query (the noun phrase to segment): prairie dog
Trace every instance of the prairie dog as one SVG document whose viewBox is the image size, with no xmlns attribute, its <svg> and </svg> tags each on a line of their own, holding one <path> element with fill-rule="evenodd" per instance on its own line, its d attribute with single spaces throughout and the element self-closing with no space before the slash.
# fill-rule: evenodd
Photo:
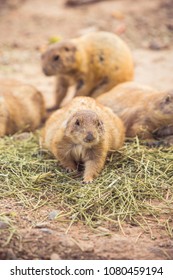
<svg viewBox="0 0 173 280">
<path fill-rule="evenodd" d="M 42 94 L 36 89 L 32 86 L 24 84 L 14 80 L 0 80 L 0 137 L 13 134 L 18 131 L 32 131 L 38 127 L 41 123 L 45 117 L 45 106 Z"/>
<path fill-rule="evenodd" d="M 91 96 L 95 98 L 102 93 L 107 91 L 116 85 L 123 82 L 133 80 L 134 68 L 132 56 L 130 50 L 124 41 L 114 34 L 107 32 L 93 32 L 75 39 L 65 40 L 55 44 L 42 54 L 42 68 L 45 75 L 50 76 L 56 76 L 57 83 L 56 94 L 56 107 L 61 107 L 68 103 L 74 96 Z M 70 88 L 70 93 L 68 93 L 69 86 Z M 72 85 L 74 90 L 71 90 Z M 64 99 L 66 95 L 66 99 Z"/>
<path fill-rule="evenodd" d="M 69 104 L 53 113 L 47 121 L 44 129 L 43 129 L 41 142 L 43 146 L 52 152 L 52 153 L 62 166 L 68 171 L 72 171 L 77 169 L 79 163 L 84 163 L 84 182 L 89 183 L 95 178 L 96 178 L 103 168 L 105 163 L 106 157 L 109 151 L 118 149 L 123 145 L 124 139 L 124 126 L 121 120 L 109 109 L 99 104 L 93 99 L 89 97 L 75 97 Z"/>
<path fill-rule="evenodd" d="M 157 90 L 147 86 L 138 84 L 134 82 L 126 82 L 113 88 L 113 89 L 97 98 L 98 102 L 112 109 L 123 121 L 125 125 L 127 137 L 133 137 L 137 136 L 142 139 L 153 139 L 157 134 L 157 130 L 162 136 L 166 135 L 166 129 L 168 133 L 167 127 L 173 125 L 173 93 L 169 92 L 161 92 Z M 169 130 L 171 131 L 171 127 Z"/>
</svg>

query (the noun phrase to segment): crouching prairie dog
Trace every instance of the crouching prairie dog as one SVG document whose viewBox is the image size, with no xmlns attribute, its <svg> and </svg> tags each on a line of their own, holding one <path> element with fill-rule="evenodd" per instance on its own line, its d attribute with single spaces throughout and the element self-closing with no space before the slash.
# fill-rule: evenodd
<svg viewBox="0 0 173 280">
<path fill-rule="evenodd" d="M 38 127 L 41 123 L 45 117 L 45 106 L 42 94 L 36 89 L 32 86 L 24 84 L 14 80 L 6 80 L 1 79 L 0 82 L 0 137 L 13 134 L 19 131 L 32 131 Z"/>
<path fill-rule="evenodd" d="M 137 136 L 142 139 L 153 139 L 161 136 L 162 137 L 169 135 L 173 129 L 173 93 L 169 92 L 161 92 L 157 90 L 147 86 L 138 84 L 134 82 L 126 82 L 113 88 L 113 89 L 97 98 L 98 102 L 112 109 L 123 121 L 125 125 L 127 137 L 133 137 Z"/>
<path fill-rule="evenodd" d="M 57 81 L 56 96 L 56 107 L 62 107 L 70 101 L 75 96 L 90 96 L 95 97 L 109 90 L 116 85 L 123 82 L 133 80 L 134 70 L 133 61 L 131 53 L 125 42 L 113 33 L 105 32 L 93 32 L 75 39 L 65 40 L 55 44 L 42 54 L 42 68 L 45 75 L 50 76 L 56 76 Z"/>
<path fill-rule="evenodd" d="M 42 133 L 42 137 L 41 142 L 42 146 L 50 150 L 55 157 L 64 168 L 68 171 L 72 171 L 77 169 L 78 165 L 82 163 L 84 166 L 84 182 L 88 183 L 98 176 L 102 169 L 109 151 L 118 149 L 123 145 L 124 139 L 124 126 L 122 121 L 109 109 L 99 104 L 93 99 L 89 97 L 75 97 L 69 104 L 53 113 L 47 121 Z"/>
</svg>

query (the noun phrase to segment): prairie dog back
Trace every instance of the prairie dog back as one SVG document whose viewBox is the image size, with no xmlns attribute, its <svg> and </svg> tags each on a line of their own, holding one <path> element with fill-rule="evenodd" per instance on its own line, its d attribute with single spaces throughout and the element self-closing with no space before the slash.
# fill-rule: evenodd
<svg viewBox="0 0 173 280">
<path fill-rule="evenodd" d="M 161 92 L 151 87 L 146 86 L 138 84 L 134 82 L 127 82 L 119 85 L 115 87 L 111 90 L 100 96 L 97 99 L 98 102 L 112 109 L 123 121 L 125 125 L 126 129 L 126 137 L 134 137 L 137 135 L 141 138 L 145 139 L 149 139 L 154 137 L 155 130 L 159 129 L 165 126 L 173 124 L 173 94 L 166 92 Z"/>
<path fill-rule="evenodd" d="M 55 75 L 59 82 L 56 90 L 57 102 L 57 108 L 61 103 L 61 107 L 68 103 L 73 96 L 90 96 L 95 97 L 109 90 L 114 86 L 125 81 L 133 80 L 134 68 L 132 56 L 130 50 L 124 41 L 114 34 L 107 32 L 93 32 L 75 39 L 65 40 L 50 47 L 42 56 L 42 68 L 45 75 L 50 76 Z M 70 86 L 74 86 L 72 94 L 70 89 L 70 99 L 68 99 L 68 91 Z M 61 101 L 66 97 L 67 98 L 66 103 Z"/>
<path fill-rule="evenodd" d="M 2 120 L 1 124 L 2 130 L 1 128 L 0 136 L 4 136 L 6 134 L 12 134 L 20 130 L 28 131 L 29 130 L 33 130 L 37 128 L 41 123 L 45 117 L 45 112 L 46 114 L 44 100 L 42 94 L 36 89 L 32 86 L 21 83 L 17 81 L 9 80 L 0 80 L 0 98 L 4 101 L 1 104 L 0 115 Z"/>
</svg>

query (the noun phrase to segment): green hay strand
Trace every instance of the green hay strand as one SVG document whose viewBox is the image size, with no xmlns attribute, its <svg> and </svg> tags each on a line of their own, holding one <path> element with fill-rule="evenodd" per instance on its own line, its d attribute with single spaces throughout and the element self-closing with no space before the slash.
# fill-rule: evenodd
<svg viewBox="0 0 173 280">
<path fill-rule="evenodd" d="M 146 217 L 151 217 L 158 220 L 159 215 L 164 214 L 168 215 L 165 225 L 167 232 L 172 236 L 172 230 L 169 218 L 173 213 L 173 147 L 167 148 L 149 148 L 141 144 L 138 139 L 130 143 L 126 143 L 124 147 L 119 151 L 112 154 L 108 159 L 104 169 L 100 176 L 92 184 L 82 184 L 82 175 L 76 172 L 68 173 L 62 168 L 57 163 L 50 153 L 39 148 L 38 133 L 32 134 L 27 139 L 21 140 L 16 137 L 6 137 L 0 140 L 0 199 L 8 197 L 13 197 L 25 207 L 31 210 L 36 210 L 46 204 L 55 207 L 60 210 L 60 214 L 55 218 L 60 219 L 64 219 L 69 221 L 69 227 L 75 222 L 80 220 L 93 227 L 105 221 L 112 222 L 121 228 L 124 220 L 133 223 L 146 227 Z"/>
</svg>

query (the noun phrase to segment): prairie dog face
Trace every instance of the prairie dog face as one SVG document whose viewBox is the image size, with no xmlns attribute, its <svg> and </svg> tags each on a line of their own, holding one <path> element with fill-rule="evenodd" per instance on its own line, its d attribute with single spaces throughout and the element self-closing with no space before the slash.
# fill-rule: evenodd
<svg viewBox="0 0 173 280">
<path fill-rule="evenodd" d="M 44 53 L 43 53 L 41 58 L 42 60 L 42 69 L 45 75 L 50 76 L 60 74 L 67 74 L 73 71 L 77 68 L 76 57 L 76 48 L 74 44 L 68 41 L 63 41 L 65 42 L 58 43 L 49 49 Z"/>
<path fill-rule="evenodd" d="M 95 112 L 88 110 L 81 110 L 73 115 L 69 120 L 67 123 L 67 126 L 65 131 L 65 135 L 71 139 L 74 144 L 77 144 L 82 145 L 87 148 L 90 148 L 95 145 L 98 144 L 103 137 L 104 135 L 104 126 L 102 121 Z"/>
</svg>

